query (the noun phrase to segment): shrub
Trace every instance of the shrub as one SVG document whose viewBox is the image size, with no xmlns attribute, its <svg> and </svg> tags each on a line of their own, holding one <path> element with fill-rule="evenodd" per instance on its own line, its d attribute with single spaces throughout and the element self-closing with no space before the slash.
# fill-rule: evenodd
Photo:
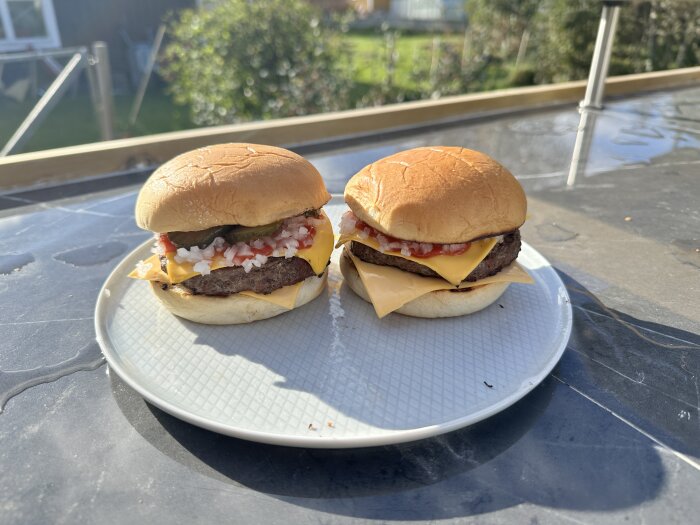
<svg viewBox="0 0 700 525">
<path fill-rule="evenodd" d="M 192 120 L 196 125 L 215 125 L 255 119 L 283 117 L 335 110 L 347 107 L 351 82 L 348 56 L 333 33 L 321 23 L 321 14 L 304 0 L 267 0 L 263 2 L 250 2 L 246 0 L 226 0 L 193 10 L 184 10 L 170 23 L 170 41 L 165 50 L 162 69 L 175 102 L 189 106 Z"/>
</svg>

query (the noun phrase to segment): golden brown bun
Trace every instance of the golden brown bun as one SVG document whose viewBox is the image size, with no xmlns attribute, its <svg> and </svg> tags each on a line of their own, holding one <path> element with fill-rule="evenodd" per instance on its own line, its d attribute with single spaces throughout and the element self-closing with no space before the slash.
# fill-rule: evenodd
<svg viewBox="0 0 700 525">
<path fill-rule="evenodd" d="M 241 324 L 273 317 L 289 311 L 284 307 L 256 298 L 239 294 L 234 294 L 224 297 L 188 294 L 182 287 L 172 286 L 163 291 L 159 282 L 151 281 L 151 288 L 156 296 L 170 312 L 178 316 L 198 323 L 218 325 Z M 327 270 L 320 276 L 311 276 L 304 280 L 298 294 L 294 308 L 297 308 L 313 300 L 326 288 Z"/>
<path fill-rule="evenodd" d="M 302 157 L 285 149 L 271 146 L 232 143 L 209 146 L 181 154 L 159 167 L 146 182 L 139 193 L 136 205 L 136 221 L 139 227 L 156 232 L 187 231 L 199 231 L 215 226 L 234 224 L 255 226 L 267 224 L 323 206 L 330 198 L 320 174 L 311 164 Z"/>
<path fill-rule="evenodd" d="M 414 241 L 440 243 L 458 243 L 501 234 L 515 230 L 524 223 L 526 214 L 526 197 L 520 184 L 507 169 L 485 154 L 460 147 L 422 147 L 400 152 L 368 165 L 350 179 L 345 190 L 345 199 L 351 209 L 360 219 L 378 230 L 397 238 Z"/>
<path fill-rule="evenodd" d="M 448 290 L 440 290 L 427 293 L 405 304 L 394 312 L 413 317 L 432 318 L 454 317 L 474 313 L 487 307 L 496 301 L 505 292 L 510 282 L 499 282 L 476 287 L 467 292 L 452 292 Z M 371 303 L 370 298 L 356 268 L 349 257 L 344 252 L 340 259 L 340 269 L 348 286 L 359 296 L 366 301 Z"/>
</svg>

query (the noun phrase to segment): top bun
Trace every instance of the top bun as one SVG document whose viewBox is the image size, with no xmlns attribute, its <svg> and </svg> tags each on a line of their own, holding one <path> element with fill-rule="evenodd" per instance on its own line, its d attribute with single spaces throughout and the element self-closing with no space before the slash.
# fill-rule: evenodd
<svg viewBox="0 0 700 525">
<path fill-rule="evenodd" d="M 331 199 L 321 176 L 314 166 L 297 154 L 279 147 L 240 143 L 232 143 L 209 146 L 184 153 L 161 165 L 144 184 L 138 196 L 135 213 L 137 226 L 156 232 L 187 231 L 199 231 L 215 226 L 235 224 L 246 226 L 259 226 L 321 207 Z"/>
<path fill-rule="evenodd" d="M 460 243 L 497 235 L 515 230 L 524 223 L 526 214 L 526 197 L 520 184 L 508 170 L 487 155 L 476 151 L 458 147 L 422 147 L 400 152 L 368 165 L 350 179 L 345 190 L 345 200 L 357 217 L 374 228 L 387 234 L 404 240 L 439 243 Z"/>
</svg>

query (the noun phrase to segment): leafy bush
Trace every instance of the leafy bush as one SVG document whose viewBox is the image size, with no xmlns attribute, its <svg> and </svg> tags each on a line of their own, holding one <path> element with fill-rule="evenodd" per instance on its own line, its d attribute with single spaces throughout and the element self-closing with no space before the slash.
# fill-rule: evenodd
<svg viewBox="0 0 700 525">
<path fill-rule="evenodd" d="M 267 0 L 263 2 L 250 2 L 246 0 L 226 0 L 194 10 L 185 10 L 169 25 L 170 42 L 165 50 L 162 70 L 176 103 L 189 106 L 193 122 L 198 125 L 215 125 L 255 119 L 283 117 L 335 110 L 347 107 L 351 82 L 348 56 L 334 33 L 322 24 L 320 13 L 305 0 Z"/>
<path fill-rule="evenodd" d="M 508 81 L 509 85 L 514 87 L 527 86 L 531 86 L 536 84 L 536 74 L 535 70 L 531 67 L 527 67 L 513 70 L 510 74 Z"/>
<path fill-rule="evenodd" d="M 520 39 L 527 62 L 536 66 L 533 79 L 522 77 L 510 79 L 512 86 L 530 82 L 545 83 L 585 79 L 588 75 L 602 9 L 601 0 L 470 0 L 468 4 L 470 16 L 470 28 L 475 44 L 476 54 L 496 55 L 508 63 L 516 60 L 518 36 L 528 31 L 527 45 Z M 637 0 L 622 5 L 612 53 L 609 74 L 615 75 L 690 66 L 700 63 L 697 51 L 700 46 L 700 32 L 697 28 L 700 21 L 700 3 L 696 0 Z"/>
</svg>

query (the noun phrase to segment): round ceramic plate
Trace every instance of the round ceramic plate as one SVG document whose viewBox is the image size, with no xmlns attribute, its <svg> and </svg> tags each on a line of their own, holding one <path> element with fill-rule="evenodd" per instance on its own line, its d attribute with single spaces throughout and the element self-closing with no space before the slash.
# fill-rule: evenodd
<svg viewBox="0 0 700 525">
<path fill-rule="evenodd" d="M 504 295 L 487 309 L 466 317 L 443 319 L 420 319 L 394 314 L 378 320 L 371 305 L 358 298 L 343 282 L 336 263 L 340 250 L 334 251 L 327 292 L 305 306 L 274 318 L 245 325 L 210 326 L 193 323 L 170 315 L 155 298 L 146 282 L 126 277 L 136 263 L 150 255 L 150 241 L 127 256 L 108 278 L 98 298 L 95 317 L 98 341 L 112 369 L 148 401 L 180 419 L 217 432 L 249 440 L 289 446 L 336 448 L 371 446 L 411 441 L 443 433 L 478 422 L 512 405 L 542 381 L 560 359 L 570 335 L 572 314 L 567 291 L 555 271 L 536 250 L 524 243 L 518 260 L 535 279 L 535 285 L 511 284 Z M 336 225 L 345 205 L 335 198 L 325 209 Z"/>
</svg>

